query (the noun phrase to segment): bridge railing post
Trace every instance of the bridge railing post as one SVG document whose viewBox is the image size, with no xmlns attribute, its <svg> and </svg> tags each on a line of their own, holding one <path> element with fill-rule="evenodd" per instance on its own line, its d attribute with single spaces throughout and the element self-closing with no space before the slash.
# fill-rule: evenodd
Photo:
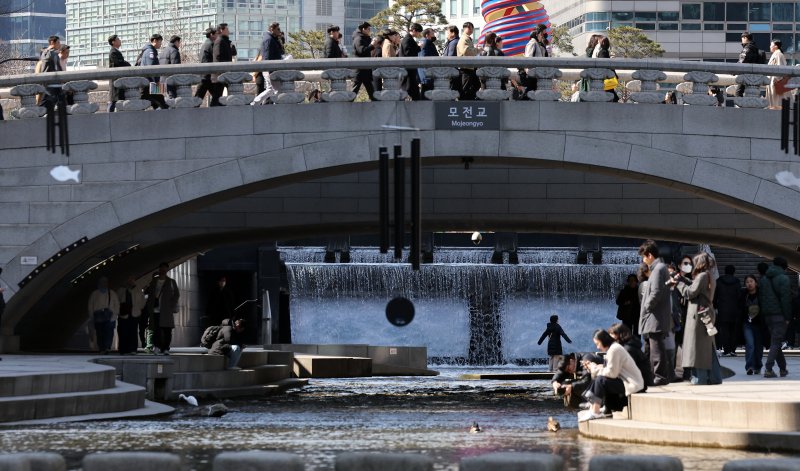
<svg viewBox="0 0 800 471">
<path fill-rule="evenodd" d="M 192 86 L 201 82 L 200 76 L 192 74 L 178 74 L 167 77 L 166 81 L 167 85 L 176 88 L 176 98 L 168 98 L 165 100 L 171 108 L 195 108 L 200 106 L 202 102 L 202 98 L 194 97 L 192 93 Z"/>
<path fill-rule="evenodd" d="M 301 72 L 297 70 L 280 70 L 270 73 L 270 79 L 273 84 L 277 84 L 276 89 L 278 93 L 274 100 L 275 104 L 295 104 L 305 102 L 305 95 L 296 90 L 296 81 L 305 80 L 305 75 Z"/>
<path fill-rule="evenodd" d="M 451 80 L 455 77 L 459 76 L 459 72 L 456 68 L 450 67 L 433 67 L 424 69 L 426 77 L 434 78 L 434 89 L 425 91 L 425 97 L 430 100 L 435 101 L 453 101 L 459 97 L 459 91 L 451 89 Z"/>
<path fill-rule="evenodd" d="M 338 68 L 324 70 L 321 75 L 321 78 L 330 81 L 330 92 L 321 93 L 321 99 L 326 102 L 352 102 L 358 95 L 347 88 L 347 81 L 355 77 L 357 71 L 350 69 Z"/>
<path fill-rule="evenodd" d="M 663 98 L 662 94 L 658 92 L 659 86 L 658 81 L 666 80 L 667 76 L 664 72 L 656 70 L 638 70 L 632 73 L 632 78 L 641 81 L 640 91 L 631 93 L 631 99 L 637 103 L 649 103 L 654 104 L 663 102 Z"/>
<path fill-rule="evenodd" d="M 67 106 L 67 112 L 70 114 L 93 114 L 99 109 L 99 105 L 96 103 L 90 103 L 88 92 L 97 88 L 98 86 L 94 81 L 84 80 L 79 81 L 71 81 L 66 83 L 62 88 L 64 92 L 72 93 L 74 104 Z"/>
<path fill-rule="evenodd" d="M 149 87 L 150 81 L 144 77 L 124 77 L 114 81 L 114 87 L 117 89 L 123 89 L 125 100 L 119 101 L 116 106 L 116 111 L 141 111 L 146 109 L 151 106 L 151 102 L 148 100 L 141 99 L 142 93 L 142 88 Z"/>
<path fill-rule="evenodd" d="M 692 83 L 692 92 L 688 94 L 684 94 L 682 98 L 683 102 L 691 105 L 702 106 L 715 106 L 718 102 L 715 96 L 708 95 L 709 84 L 715 83 L 719 80 L 718 76 L 712 73 L 703 71 L 692 71 L 684 75 L 684 80 Z"/>
<path fill-rule="evenodd" d="M 589 80 L 589 92 L 580 91 L 580 97 L 581 101 L 592 102 L 607 102 L 613 100 L 613 94 L 604 90 L 604 80 L 615 77 L 614 71 L 604 68 L 589 68 L 581 71 L 580 76 Z"/>
<path fill-rule="evenodd" d="M 395 67 L 382 67 L 374 70 L 372 75 L 382 79 L 383 90 L 374 92 L 375 99 L 379 101 L 403 101 L 408 95 L 406 91 L 401 89 L 401 81 L 407 74 L 406 69 Z"/>
<path fill-rule="evenodd" d="M 250 82 L 254 80 L 250 73 L 242 72 L 226 72 L 218 76 L 218 82 L 226 85 L 227 91 L 227 96 L 221 97 L 220 102 L 226 106 L 239 106 L 248 105 L 253 101 L 254 95 L 249 95 L 244 93 L 244 82 Z"/>
<path fill-rule="evenodd" d="M 553 88 L 554 81 L 562 76 L 562 72 L 560 69 L 553 67 L 536 67 L 533 71 L 537 86 L 537 90 L 531 91 L 527 93 L 528 98 L 537 101 L 559 101 L 561 97 L 561 93 Z"/>
<path fill-rule="evenodd" d="M 10 95 L 20 97 L 20 108 L 11 111 L 11 116 L 17 119 L 23 119 L 40 118 L 47 112 L 46 108 L 42 106 L 38 106 L 36 98 L 37 94 L 47 93 L 45 87 L 38 84 L 24 84 L 15 86 L 10 91 Z"/>
<path fill-rule="evenodd" d="M 510 73 L 507 68 L 499 67 L 482 67 L 477 69 L 477 75 L 484 80 L 484 85 L 477 93 L 478 98 L 487 101 L 499 101 L 508 100 L 512 94 L 511 90 L 502 90 L 502 80 L 510 78 Z"/>
<path fill-rule="evenodd" d="M 768 106 L 768 101 L 764 98 L 760 98 L 761 87 L 770 83 L 770 78 L 766 76 L 758 74 L 742 74 L 736 76 L 735 80 L 737 84 L 744 85 L 744 92 L 742 97 L 734 97 L 733 100 L 736 105 L 742 108 L 764 108 Z"/>
</svg>

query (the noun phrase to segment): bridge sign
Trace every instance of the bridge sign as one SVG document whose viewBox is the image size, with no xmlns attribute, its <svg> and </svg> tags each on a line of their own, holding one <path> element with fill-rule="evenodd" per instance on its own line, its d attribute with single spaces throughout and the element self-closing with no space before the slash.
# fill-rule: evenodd
<svg viewBox="0 0 800 471">
<path fill-rule="evenodd" d="M 500 130 L 500 102 L 465 101 L 461 102 L 435 102 L 435 126 L 437 130 Z"/>
</svg>

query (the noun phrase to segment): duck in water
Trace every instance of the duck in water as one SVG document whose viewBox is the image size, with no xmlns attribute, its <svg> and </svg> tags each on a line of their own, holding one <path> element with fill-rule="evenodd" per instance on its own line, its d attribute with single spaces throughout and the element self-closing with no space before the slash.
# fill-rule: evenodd
<svg viewBox="0 0 800 471">
<path fill-rule="evenodd" d="M 552 416 L 548 418 L 547 425 L 547 430 L 551 432 L 556 432 L 560 430 L 560 423 L 555 419 Z"/>
<path fill-rule="evenodd" d="M 473 422 L 473 423 L 470 429 L 469 433 L 480 433 L 483 431 L 482 430 L 477 422 Z"/>
</svg>

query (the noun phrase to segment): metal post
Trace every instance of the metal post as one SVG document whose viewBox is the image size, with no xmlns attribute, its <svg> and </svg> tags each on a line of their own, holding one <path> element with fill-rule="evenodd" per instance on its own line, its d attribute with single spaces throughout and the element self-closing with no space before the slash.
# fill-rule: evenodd
<svg viewBox="0 0 800 471">
<path fill-rule="evenodd" d="M 420 146 L 420 138 L 414 138 L 411 143 L 411 215 L 412 231 L 411 235 L 410 260 L 413 270 L 419 270 L 421 258 L 421 236 L 422 232 L 421 221 L 421 169 Z"/>
<path fill-rule="evenodd" d="M 394 145 L 394 166 L 395 200 L 395 213 L 394 217 L 395 229 L 395 253 L 394 257 L 401 260 L 404 243 L 405 217 L 405 211 L 404 202 L 405 196 L 404 192 L 405 188 L 405 160 L 401 157 L 402 149 L 401 145 Z"/>
<path fill-rule="evenodd" d="M 269 292 L 268 290 L 262 290 L 262 316 L 261 336 L 260 343 L 263 345 L 272 345 L 271 319 L 271 310 Z"/>
<path fill-rule="evenodd" d="M 380 236 L 380 253 L 384 254 L 388 253 L 390 236 L 389 203 L 389 159 L 388 148 L 384 147 L 379 147 L 379 214 Z"/>
</svg>

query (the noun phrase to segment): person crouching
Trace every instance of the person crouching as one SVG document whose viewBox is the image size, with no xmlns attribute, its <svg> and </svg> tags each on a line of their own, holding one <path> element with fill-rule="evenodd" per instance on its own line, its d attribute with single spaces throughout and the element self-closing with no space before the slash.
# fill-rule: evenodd
<svg viewBox="0 0 800 471">
<path fill-rule="evenodd" d="M 223 355 L 228 358 L 227 369 L 239 369 L 237 365 L 242 353 L 244 346 L 243 337 L 243 333 L 245 329 L 245 324 L 243 319 L 237 319 L 233 322 L 229 319 L 225 319 L 215 341 L 209 350 L 208 354 Z"/>
<path fill-rule="evenodd" d="M 593 379 L 585 396 L 592 406 L 586 411 L 581 411 L 578 415 L 579 422 L 605 417 L 601 410 L 602 405 L 613 396 L 624 397 L 640 391 L 644 388 L 644 381 L 641 373 L 634 360 L 621 344 L 617 343 L 606 330 L 596 330 L 593 336 L 593 340 L 598 350 L 605 353 L 605 365 L 600 365 L 584 360 L 582 365 L 589 370 Z"/>
</svg>

